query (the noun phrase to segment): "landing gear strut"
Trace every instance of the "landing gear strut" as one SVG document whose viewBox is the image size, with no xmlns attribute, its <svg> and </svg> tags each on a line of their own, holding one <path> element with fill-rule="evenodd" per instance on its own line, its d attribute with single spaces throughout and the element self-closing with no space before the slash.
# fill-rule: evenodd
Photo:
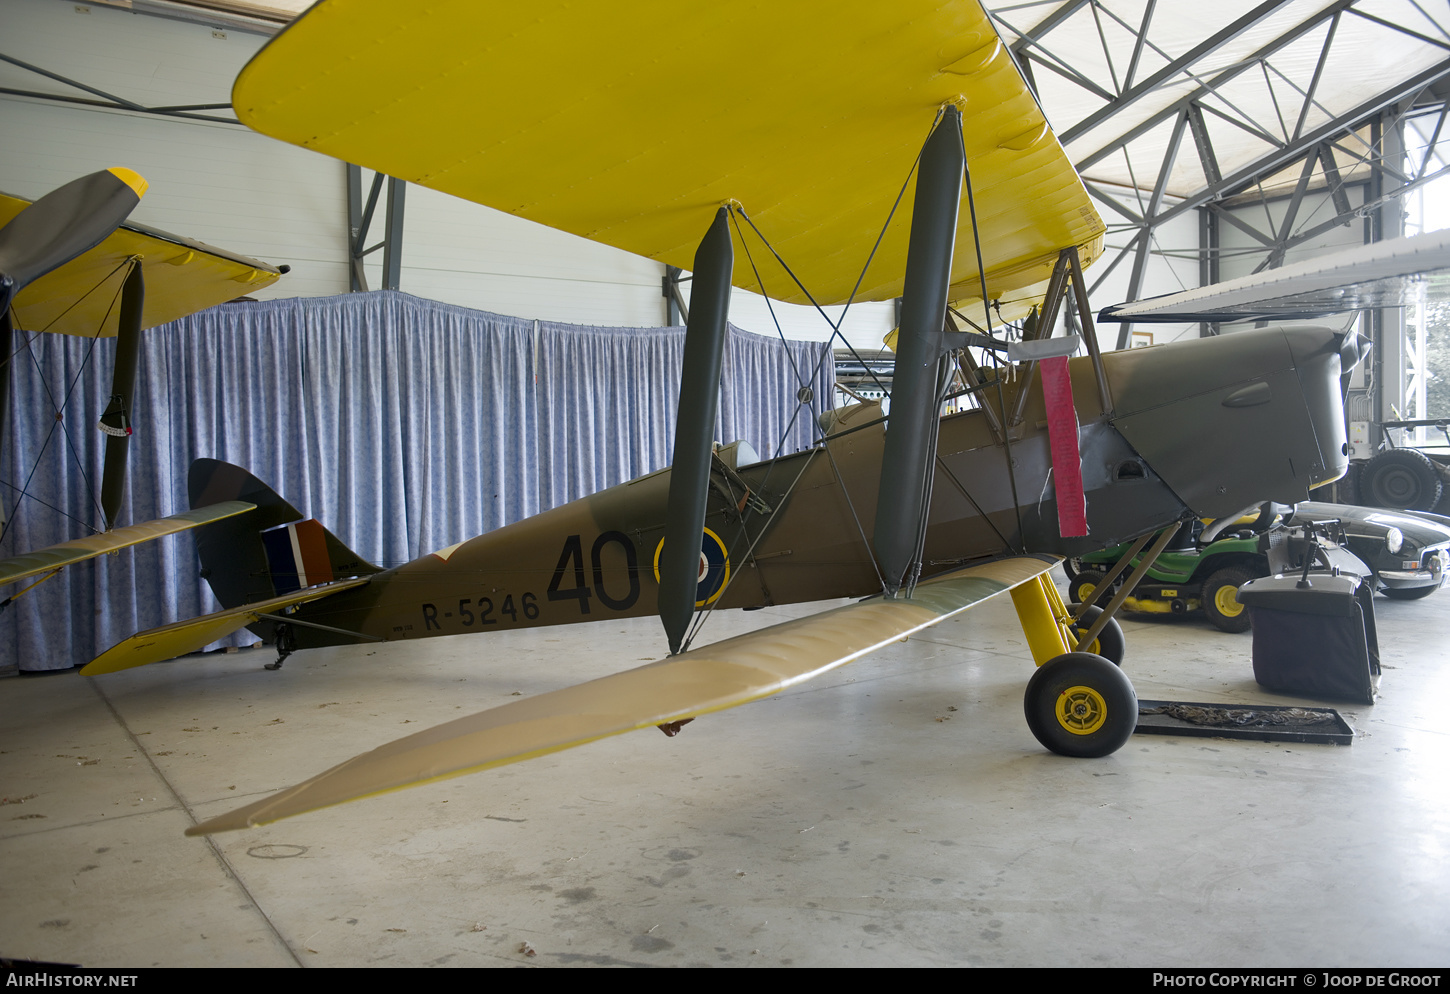
<svg viewBox="0 0 1450 994">
<path fill-rule="evenodd" d="M 1012 589 L 1012 598 L 1029 645 L 1039 665 L 1027 687 L 1023 706 L 1027 723 L 1039 742 L 1051 751 L 1071 757 L 1094 758 L 1109 755 L 1127 742 L 1137 724 L 1137 698 L 1129 679 L 1119 668 L 1125 647 L 1122 631 L 1114 619 L 1101 619 L 1102 609 L 1091 607 L 1074 620 L 1047 574 Z M 1084 643 L 1083 636 L 1092 633 L 1093 639 Z"/>
<path fill-rule="evenodd" d="M 271 671 L 275 671 L 280 669 L 289 655 L 296 649 L 296 641 L 295 634 L 291 625 L 286 623 L 281 623 L 276 626 L 275 633 L 275 643 L 278 653 L 278 657 L 273 663 L 265 664 L 264 668 Z"/>
</svg>

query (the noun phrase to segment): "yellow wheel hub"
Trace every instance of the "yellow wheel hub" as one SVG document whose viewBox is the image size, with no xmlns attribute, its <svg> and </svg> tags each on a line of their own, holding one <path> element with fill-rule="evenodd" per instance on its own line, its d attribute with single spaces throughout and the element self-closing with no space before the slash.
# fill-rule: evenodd
<svg viewBox="0 0 1450 994">
<path fill-rule="evenodd" d="M 1101 728 L 1107 720 L 1107 704 L 1103 696 L 1092 688 L 1084 686 L 1074 686 L 1062 692 L 1057 699 L 1056 716 L 1059 724 L 1070 733 L 1078 735 L 1092 734 Z"/>
<path fill-rule="evenodd" d="M 1090 643 L 1075 650 L 1101 655 L 1102 654 L 1101 641 L 1100 637 L 1095 639 Z M 1075 644 L 1087 631 L 1090 626 L 1085 624 L 1076 624 L 1072 626 L 1073 644 Z"/>
<path fill-rule="evenodd" d="M 1237 589 L 1231 586 L 1222 586 L 1214 594 L 1214 604 L 1219 613 L 1225 617 L 1236 617 L 1244 611 L 1244 607 L 1237 599 Z"/>
</svg>

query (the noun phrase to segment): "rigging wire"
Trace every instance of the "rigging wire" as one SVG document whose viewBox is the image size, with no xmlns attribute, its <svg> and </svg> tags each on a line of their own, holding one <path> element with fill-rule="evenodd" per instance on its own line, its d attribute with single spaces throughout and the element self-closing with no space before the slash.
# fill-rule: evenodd
<svg viewBox="0 0 1450 994">
<path fill-rule="evenodd" d="M 761 275 L 736 216 L 743 219 L 795 284 L 806 296 L 832 330 L 832 340 L 839 338 L 852 355 L 867 371 L 886 397 L 889 391 L 842 333 L 841 328 L 918 166 L 925 146 L 923 141 L 861 270 L 839 318 L 834 323 L 740 204 L 733 202 L 727 205 L 734 226 L 782 343 L 786 344 L 784 334 Z M 798 394 L 797 405 L 777 446 L 776 454 L 760 485 L 763 492 L 776 465 L 780 460 L 785 441 L 804 406 L 816 414 L 814 385 L 819 376 L 826 357 L 832 354 L 829 348 L 823 351 L 814 368 L 809 383 L 803 380 L 787 345 L 787 353 L 802 391 L 810 390 L 809 399 Z M 817 423 L 822 433 L 816 444 L 825 450 L 878 579 L 882 579 L 879 567 L 824 432 Z M 756 546 L 797 485 L 817 450 L 812 449 L 797 477 L 771 510 L 770 515 L 746 551 L 745 561 L 749 562 Z M 738 574 L 732 574 L 712 603 L 696 614 L 696 619 L 682 643 L 682 652 L 686 650 Z M 742 532 L 748 537 L 750 532 L 745 527 L 752 509 L 748 507 L 741 517 Z M 928 132 L 928 138 L 945 112 L 939 108 Z"/>
<path fill-rule="evenodd" d="M 85 484 L 85 488 L 94 510 L 100 510 L 100 503 L 64 418 L 63 412 L 79 380 L 89 366 L 96 345 L 111 316 L 116 310 L 124 284 L 124 278 L 117 288 L 106 311 L 93 334 L 81 364 L 68 384 L 59 405 L 44 375 L 37 377 L 55 413 L 55 417 L 37 453 L 23 485 L 17 488 L 12 484 L 6 484 L 19 493 L 16 504 L 0 529 L 0 544 L 4 541 L 14 524 L 23 499 L 39 500 L 28 492 L 30 484 L 38 470 L 58 424 Z M 42 329 L 31 333 L 34 337 L 27 338 L 15 355 L 23 349 L 28 353 L 37 372 L 43 374 L 33 344 L 41 333 L 48 331 L 62 317 L 102 286 L 125 267 L 139 265 L 135 258 L 127 258 L 99 280 L 91 290 L 81 296 Z M 59 512 L 98 534 L 101 530 L 64 512 Z M 26 329 L 16 328 L 25 336 Z"/>
</svg>

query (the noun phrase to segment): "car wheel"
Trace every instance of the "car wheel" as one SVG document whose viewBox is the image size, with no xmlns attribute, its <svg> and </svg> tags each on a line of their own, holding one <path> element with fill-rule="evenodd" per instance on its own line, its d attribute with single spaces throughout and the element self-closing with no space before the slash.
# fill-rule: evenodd
<svg viewBox="0 0 1450 994">
<path fill-rule="evenodd" d="M 1437 589 L 1437 585 L 1432 584 L 1418 587 L 1403 588 L 1385 587 L 1382 592 L 1389 598 L 1399 600 L 1417 600 L 1427 597 Z"/>
<path fill-rule="evenodd" d="M 1106 625 L 1093 642 L 1083 647 L 1081 651 L 1099 655 L 1120 667 L 1125 657 L 1126 639 L 1123 630 L 1117 619 L 1113 617 Z M 1086 610 L 1081 618 L 1070 626 L 1075 637 L 1079 639 L 1088 631 L 1103 612 L 1101 607 L 1094 605 Z"/>
<path fill-rule="evenodd" d="M 1442 482 L 1434 464 L 1426 455 L 1414 449 L 1393 449 L 1378 454 L 1365 465 L 1360 482 L 1361 495 L 1373 506 L 1397 509 L 1428 510 L 1436 505 L 1442 495 Z"/>
<path fill-rule="evenodd" d="M 1127 742 L 1136 727 L 1138 710 L 1136 694 L 1128 677 L 1108 660 L 1088 652 L 1072 652 L 1055 657 L 1039 667 L 1029 682 L 1024 699 L 1024 712 L 1030 729 L 1041 744 L 1055 753 L 1076 758 L 1095 758 L 1109 755 Z"/>
<path fill-rule="evenodd" d="M 1201 596 L 1203 608 L 1210 621 L 1221 630 L 1232 633 L 1240 633 L 1250 629 L 1250 619 L 1248 610 L 1237 598 L 1237 588 L 1255 577 L 1246 567 L 1229 566 L 1214 572 L 1204 583 Z"/>
</svg>

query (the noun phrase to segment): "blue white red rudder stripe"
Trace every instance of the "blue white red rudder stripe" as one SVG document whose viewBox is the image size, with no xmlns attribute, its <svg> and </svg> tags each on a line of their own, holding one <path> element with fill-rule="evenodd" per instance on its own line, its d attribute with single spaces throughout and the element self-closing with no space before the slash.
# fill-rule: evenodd
<svg viewBox="0 0 1450 994">
<path fill-rule="evenodd" d="M 326 546 L 326 531 L 316 519 L 308 519 L 266 530 L 261 534 L 276 595 L 282 595 L 300 589 L 322 583 L 330 582 L 335 578 Z"/>
</svg>

